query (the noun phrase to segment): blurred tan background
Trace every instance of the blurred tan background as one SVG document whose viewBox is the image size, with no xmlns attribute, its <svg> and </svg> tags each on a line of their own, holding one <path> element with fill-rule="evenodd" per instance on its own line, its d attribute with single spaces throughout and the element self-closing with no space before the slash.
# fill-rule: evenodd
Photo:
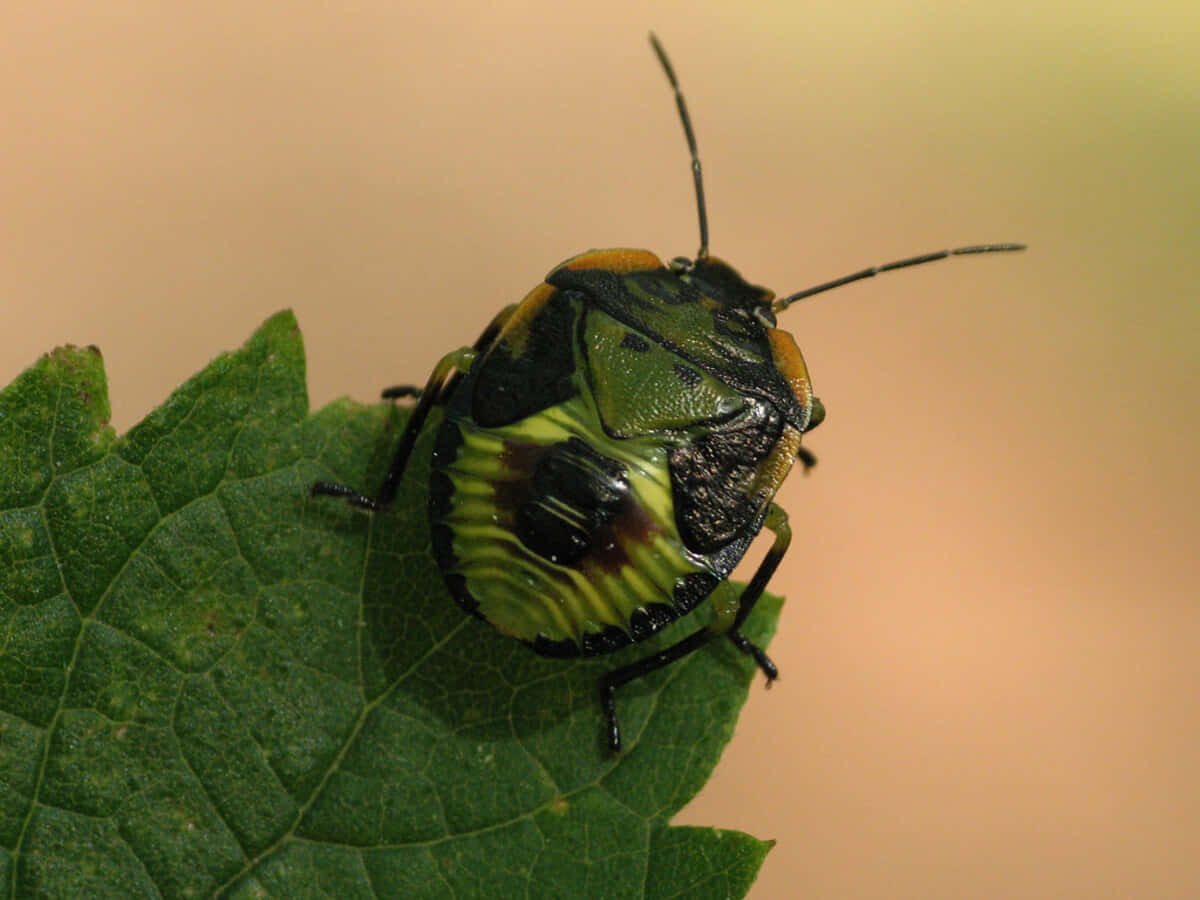
<svg viewBox="0 0 1200 900">
<path fill-rule="evenodd" d="M 809 444 L 822 461 L 810 478 L 795 475 L 780 493 L 798 536 L 774 586 L 790 598 L 774 653 L 784 678 L 769 694 L 756 686 L 734 742 L 710 785 L 683 818 L 777 838 L 754 898 L 1200 897 L 1200 475 L 1200 63 L 1200 8 L 1190 0 L 1090 3 L 827 2 L 508 4 L 489 10 L 450 3 L 155 4 L 110 0 L 11 7 L 0 28 L 0 299 L 6 336 L 0 349 L 0 382 L 58 343 L 99 344 L 108 363 L 115 425 L 124 431 L 220 350 L 237 347 L 274 310 L 293 306 L 306 333 L 313 405 L 347 394 L 369 402 L 382 384 L 422 379 L 441 353 L 472 339 L 496 309 L 520 297 L 561 259 L 592 246 L 644 246 L 665 256 L 694 253 L 696 226 L 683 137 L 644 34 L 656 28 L 673 56 L 692 109 L 705 167 L 715 253 L 782 293 L 907 254 L 978 241 L 1027 240 L 1028 254 L 943 262 L 830 293 L 786 313 L 830 416 Z"/>
</svg>

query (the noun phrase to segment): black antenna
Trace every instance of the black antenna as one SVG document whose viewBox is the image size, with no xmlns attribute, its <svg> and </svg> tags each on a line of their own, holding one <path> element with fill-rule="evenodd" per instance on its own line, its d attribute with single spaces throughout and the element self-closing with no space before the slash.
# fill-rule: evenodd
<svg viewBox="0 0 1200 900">
<path fill-rule="evenodd" d="M 858 272 L 797 292 L 773 302 L 771 308 L 774 313 L 782 312 L 792 303 L 832 289 L 888 271 L 922 264 L 947 258 L 952 256 L 999 252 L 1021 251 L 1027 248 L 1024 244 L 1014 243 L 1001 243 L 999 244 L 975 245 L 929 253 L 868 268 Z"/>
<path fill-rule="evenodd" d="M 700 233 L 700 247 L 696 256 L 697 261 L 708 258 L 708 227 L 702 180 L 701 165 L 690 117 L 673 68 L 664 49 L 655 34 L 650 32 L 649 39 L 656 54 L 674 91 L 677 106 L 683 126 L 690 154 L 697 201 Z"/>
</svg>

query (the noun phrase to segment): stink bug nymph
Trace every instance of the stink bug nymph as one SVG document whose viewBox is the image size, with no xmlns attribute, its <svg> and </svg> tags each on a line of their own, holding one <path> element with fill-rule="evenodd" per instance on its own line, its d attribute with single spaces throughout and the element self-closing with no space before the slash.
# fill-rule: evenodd
<svg viewBox="0 0 1200 900">
<path fill-rule="evenodd" d="M 712 619 L 672 646 L 602 675 L 598 684 L 608 747 L 622 748 L 614 691 L 723 637 L 754 659 L 770 683 L 778 674 L 775 664 L 740 631 L 791 542 L 786 513 L 772 500 L 795 461 L 807 469 L 816 462 L 800 440 L 824 419 L 824 407 L 813 394 L 805 362 L 791 334 L 776 327 L 776 315 L 798 300 L 882 272 L 953 256 L 1023 249 L 1019 244 L 976 245 L 921 255 L 866 269 L 778 299 L 708 253 L 708 228 L 699 157 L 689 115 L 672 66 L 654 35 L 651 44 L 670 83 L 691 156 L 701 243 L 695 259 L 677 258 L 666 264 L 648 250 L 590 250 L 561 263 L 521 301 L 502 309 L 474 344 L 443 356 L 424 386 L 388 388 L 384 398 L 418 397 L 382 486 L 373 498 L 342 484 L 317 482 L 310 492 L 344 498 L 356 507 L 377 512 L 391 504 L 423 423 L 435 405 L 444 409 L 431 463 L 429 506 L 434 556 L 458 605 L 542 655 L 558 657 L 598 656 L 641 641 L 708 600 Z M 775 538 L 741 596 L 723 583 L 764 526 Z"/>
</svg>

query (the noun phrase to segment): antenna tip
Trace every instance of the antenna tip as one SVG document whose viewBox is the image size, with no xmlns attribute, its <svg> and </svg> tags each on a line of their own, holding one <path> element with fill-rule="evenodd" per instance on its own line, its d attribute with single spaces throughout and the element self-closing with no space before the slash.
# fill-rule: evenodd
<svg viewBox="0 0 1200 900">
<path fill-rule="evenodd" d="M 673 69 L 667 57 L 665 49 L 654 32 L 652 30 L 648 35 L 651 46 L 662 67 L 666 70 L 669 79 L 674 86 L 675 78 Z"/>
</svg>

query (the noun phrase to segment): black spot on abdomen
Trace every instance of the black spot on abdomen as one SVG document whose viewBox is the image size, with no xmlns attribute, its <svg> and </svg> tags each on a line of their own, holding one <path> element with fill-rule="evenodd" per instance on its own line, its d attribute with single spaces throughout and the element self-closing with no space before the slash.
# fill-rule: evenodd
<svg viewBox="0 0 1200 900">
<path fill-rule="evenodd" d="M 550 447 L 529 476 L 528 491 L 514 511 L 515 534 L 528 549 L 553 563 L 569 566 L 578 562 L 591 552 L 600 532 L 605 531 L 629 501 L 629 485 L 624 464 L 600 453 L 578 438 L 573 438 Z"/>
</svg>

